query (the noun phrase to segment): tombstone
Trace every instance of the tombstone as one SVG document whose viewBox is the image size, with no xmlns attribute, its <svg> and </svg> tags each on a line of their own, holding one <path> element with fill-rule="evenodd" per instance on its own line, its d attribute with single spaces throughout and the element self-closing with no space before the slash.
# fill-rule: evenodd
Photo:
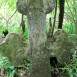
<svg viewBox="0 0 77 77">
<path fill-rule="evenodd" d="M 17 66 L 22 65 L 20 64 L 24 61 L 23 60 L 26 56 L 28 52 L 28 46 L 25 40 L 23 40 L 22 36 L 20 34 L 14 33 L 10 33 L 4 38 L 3 39 L 1 43 L 0 41 L 0 52 L 2 52 L 4 56 L 6 56 L 8 58 L 12 65 Z"/>
<path fill-rule="evenodd" d="M 48 52 L 46 48 L 46 44 L 45 44 L 47 40 L 46 29 L 46 14 L 51 13 L 55 6 L 55 0 L 18 0 L 17 3 L 17 9 L 21 14 L 26 15 L 27 15 L 28 23 L 29 40 L 30 44 L 30 49 L 29 53 L 30 51 L 29 55 L 30 53 L 29 57 L 31 61 L 32 66 L 31 75 L 33 77 L 48 77 L 52 76 L 50 74 L 50 65 L 49 61 Z"/>
<path fill-rule="evenodd" d="M 66 64 L 64 63 L 69 64 L 71 60 L 71 55 L 75 50 L 75 46 L 73 42 L 68 39 L 68 35 L 65 31 L 61 29 L 57 29 L 54 33 L 53 36 L 54 40 L 53 44 L 50 45 L 50 47 L 51 57 L 55 56 L 57 59 L 59 64 L 64 64 L 62 65 Z"/>
</svg>

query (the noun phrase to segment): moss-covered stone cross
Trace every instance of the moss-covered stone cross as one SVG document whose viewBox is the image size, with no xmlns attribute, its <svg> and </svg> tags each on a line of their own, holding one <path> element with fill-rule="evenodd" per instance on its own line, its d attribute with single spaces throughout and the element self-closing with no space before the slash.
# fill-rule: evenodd
<svg viewBox="0 0 77 77">
<path fill-rule="evenodd" d="M 30 57 L 31 55 L 30 59 L 31 57 L 32 69 L 31 76 L 34 77 L 51 77 L 50 74 L 50 67 L 48 55 L 48 52 L 45 47 L 45 42 L 47 41 L 46 32 L 46 14 L 50 13 L 54 8 L 55 4 L 55 0 L 18 0 L 17 3 L 17 8 L 20 13 L 24 15 L 27 15 L 28 23 L 29 40 L 30 44 Z"/>
</svg>

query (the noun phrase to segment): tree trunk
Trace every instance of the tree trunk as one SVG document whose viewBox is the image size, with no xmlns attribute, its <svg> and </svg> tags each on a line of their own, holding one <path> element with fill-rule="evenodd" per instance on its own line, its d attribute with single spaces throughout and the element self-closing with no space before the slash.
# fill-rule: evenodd
<svg viewBox="0 0 77 77">
<path fill-rule="evenodd" d="M 46 47 L 45 44 L 47 40 L 46 33 L 46 14 L 38 10 L 35 11 L 35 10 L 31 12 L 28 12 L 30 13 L 26 16 L 28 17 L 29 31 L 29 35 L 30 49 L 30 57 L 32 65 L 32 68 L 31 77 L 51 77 L 50 72 L 50 64 L 48 56 L 48 52 Z"/>
<path fill-rule="evenodd" d="M 59 18 L 58 29 L 62 29 L 63 20 L 64 14 L 64 8 L 65 0 L 59 0 Z"/>
</svg>

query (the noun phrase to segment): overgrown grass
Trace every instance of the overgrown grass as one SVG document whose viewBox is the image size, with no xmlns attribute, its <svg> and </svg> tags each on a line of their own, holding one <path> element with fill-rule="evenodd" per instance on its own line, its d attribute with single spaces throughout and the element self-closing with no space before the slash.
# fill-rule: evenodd
<svg viewBox="0 0 77 77">
<path fill-rule="evenodd" d="M 64 68 L 60 68 L 64 71 L 63 73 L 66 71 L 68 73 L 68 77 L 77 77 L 77 52 L 76 50 L 72 56 L 72 58 L 70 64 L 66 64 L 65 62 L 65 67 Z"/>
<path fill-rule="evenodd" d="M 30 60 L 27 58 L 24 59 L 22 64 L 16 68 L 17 67 L 12 66 L 7 57 L 0 57 L 0 70 L 1 68 L 5 69 L 5 73 L 6 77 L 12 77 L 16 74 L 19 75 L 18 71 L 20 70 L 17 68 L 22 68 L 20 69 L 21 71 L 24 67 L 24 70 L 23 70 L 25 73 L 26 74 L 30 72 L 31 64 L 30 65 Z"/>
<path fill-rule="evenodd" d="M 14 73 L 16 72 L 14 66 L 12 66 L 8 59 L 5 57 L 0 57 L 0 68 L 4 68 L 6 72 L 6 77 L 13 77 Z"/>
</svg>

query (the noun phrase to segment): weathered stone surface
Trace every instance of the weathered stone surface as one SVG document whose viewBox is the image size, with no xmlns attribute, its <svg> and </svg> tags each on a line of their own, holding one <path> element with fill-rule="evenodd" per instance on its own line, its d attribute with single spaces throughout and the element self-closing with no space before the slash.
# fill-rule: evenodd
<svg viewBox="0 0 77 77">
<path fill-rule="evenodd" d="M 20 13 L 26 15 L 33 10 L 38 10 L 45 13 L 46 14 L 50 13 L 54 8 L 55 6 L 55 0 L 18 0 L 17 3 L 17 8 Z"/>
<path fill-rule="evenodd" d="M 0 37 L 0 43 L 4 40 L 2 39 L 4 38 Z"/>
<path fill-rule="evenodd" d="M 8 58 L 13 65 L 16 66 L 20 65 L 21 64 L 23 60 L 26 56 L 28 52 L 28 48 L 29 48 L 27 44 L 22 38 L 22 36 L 16 33 L 10 33 L 2 40 L 4 41 L 0 42 L 0 53 L 1 51 L 4 55 L 4 56 L 8 57 Z"/>
<path fill-rule="evenodd" d="M 55 31 L 54 34 L 54 38 L 55 42 L 54 40 L 53 44 L 50 45 L 51 55 L 51 56 L 55 56 L 60 64 L 69 63 L 70 63 L 71 52 L 72 53 L 74 51 L 75 47 L 72 41 L 68 40 L 68 38 L 67 34 L 64 30 L 60 29 L 59 29 Z"/>
<path fill-rule="evenodd" d="M 55 4 L 55 0 L 18 0 L 17 4 L 17 8 L 20 13 L 26 15 L 27 15 L 28 21 L 29 28 L 28 26 L 29 34 L 30 50 L 30 54 L 29 54 L 32 66 L 31 75 L 33 77 L 49 77 L 51 76 L 50 71 L 49 57 L 48 56 L 47 51 L 43 50 L 42 51 L 43 47 L 47 47 L 45 45 L 46 40 L 47 42 L 46 33 L 46 14 L 50 13 L 54 8 Z"/>
<path fill-rule="evenodd" d="M 46 15 L 42 12 L 41 12 L 38 10 L 34 10 L 29 14 L 27 15 L 28 19 L 29 28 L 28 26 L 29 31 L 29 35 L 30 49 L 30 55 L 31 57 L 30 58 L 32 66 L 31 76 L 34 77 L 50 77 L 51 76 L 50 72 L 50 68 L 49 64 L 50 66 L 49 60 L 47 54 L 48 56 L 47 51 L 43 50 L 42 50 L 45 45 L 46 40 L 47 42 L 46 33 Z"/>
<path fill-rule="evenodd" d="M 45 44 L 41 44 L 38 49 L 37 47 L 31 50 L 33 51 L 32 54 L 31 61 L 32 65 L 32 69 L 33 69 L 31 72 L 31 76 L 34 77 L 34 76 L 37 77 L 50 77 L 51 76 L 50 73 L 50 62 L 48 56 L 49 53 L 46 47 L 45 48 Z M 48 69 L 48 67 L 49 67 L 49 68 Z"/>
</svg>

